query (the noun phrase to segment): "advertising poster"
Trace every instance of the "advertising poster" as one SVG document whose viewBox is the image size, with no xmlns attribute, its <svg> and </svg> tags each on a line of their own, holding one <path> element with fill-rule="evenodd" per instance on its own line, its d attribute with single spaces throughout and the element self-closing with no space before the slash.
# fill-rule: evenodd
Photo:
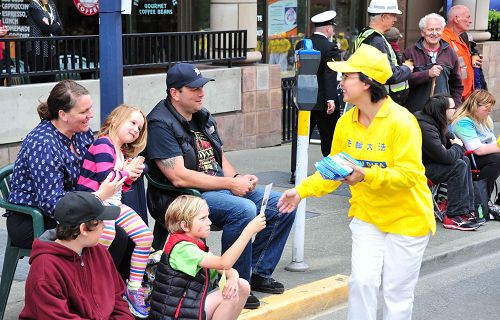
<svg viewBox="0 0 500 320">
<path fill-rule="evenodd" d="M 268 36 L 276 35 L 280 35 L 285 33 L 289 36 L 296 35 L 297 33 L 297 0 L 268 0 Z"/>
<path fill-rule="evenodd" d="M 293 63 L 293 50 L 291 41 L 297 34 L 297 19 L 298 15 L 297 10 L 297 0 L 268 0 L 268 53 L 269 55 L 268 64 L 279 64 L 283 74 L 290 70 Z"/>
</svg>

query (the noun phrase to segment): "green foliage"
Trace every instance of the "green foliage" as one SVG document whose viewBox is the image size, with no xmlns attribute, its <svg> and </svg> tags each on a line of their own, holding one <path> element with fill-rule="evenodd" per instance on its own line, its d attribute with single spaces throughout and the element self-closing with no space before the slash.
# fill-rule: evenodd
<svg viewBox="0 0 500 320">
<path fill-rule="evenodd" d="M 488 23 L 491 23 L 492 20 L 500 20 L 500 11 L 494 10 L 489 10 L 488 21 Z"/>
</svg>

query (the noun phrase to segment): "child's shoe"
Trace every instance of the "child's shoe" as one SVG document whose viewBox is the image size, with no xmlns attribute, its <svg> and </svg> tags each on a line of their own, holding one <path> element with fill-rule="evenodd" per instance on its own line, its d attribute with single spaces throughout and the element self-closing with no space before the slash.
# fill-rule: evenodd
<svg viewBox="0 0 500 320">
<path fill-rule="evenodd" d="M 136 288 L 138 289 L 133 289 L 128 286 L 125 292 L 125 298 L 128 303 L 129 308 L 133 315 L 139 318 L 148 318 L 149 313 L 148 308 L 145 302 L 145 297 L 146 295 L 142 287 Z"/>
</svg>

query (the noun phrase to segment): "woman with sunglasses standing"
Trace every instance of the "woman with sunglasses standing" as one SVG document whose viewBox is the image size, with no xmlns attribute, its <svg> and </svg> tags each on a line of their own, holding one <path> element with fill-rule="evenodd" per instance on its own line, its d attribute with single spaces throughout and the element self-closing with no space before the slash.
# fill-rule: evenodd
<svg viewBox="0 0 500 320">
<path fill-rule="evenodd" d="M 362 166 L 349 165 L 354 171 L 343 180 L 324 180 L 319 172 L 302 180 L 297 187 L 285 191 L 277 204 L 281 212 L 291 212 L 303 198 L 310 196 L 320 196 L 330 193 L 344 183 L 349 185 L 351 193 L 349 215 L 352 219 L 349 225 L 352 235 L 351 275 L 349 281 L 348 320 L 376 319 L 379 290 L 383 282 L 384 319 L 411 319 L 415 286 L 417 282 L 423 255 L 431 234 L 435 232 L 436 226 L 433 211 L 432 199 L 421 158 L 422 149 L 420 128 L 414 116 L 406 109 L 392 100 L 383 84 L 391 77 L 392 71 L 386 55 L 370 45 L 362 44 L 346 62 L 327 62 L 330 68 L 343 74 L 341 85 L 345 100 L 355 106 L 340 118 L 335 132 L 330 155 L 344 152 L 361 162 Z"/>
<path fill-rule="evenodd" d="M 418 121 L 422 132 L 422 161 L 425 167 L 426 176 L 434 183 L 446 183 L 448 201 L 446 213 L 443 218 L 443 227 L 449 229 L 468 231 L 476 230 L 479 226 L 485 222 L 485 218 L 477 218 L 474 214 L 474 192 L 469 159 L 465 155 L 465 149 L 461 140 L 455 137 L 449 132 L 448 127 L 457 108 L 451 96 L 446 94 L 438 94 L 428 99 L 421 110 L 414 114 Z"/>
</svg>

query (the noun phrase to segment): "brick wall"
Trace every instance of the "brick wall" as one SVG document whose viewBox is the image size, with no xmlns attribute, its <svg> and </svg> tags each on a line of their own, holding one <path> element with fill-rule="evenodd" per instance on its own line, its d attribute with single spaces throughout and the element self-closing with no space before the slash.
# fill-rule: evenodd
<svg viewBox="0 0 500 320">
<path fill-rule="evenodd" d="M 242 67 L 241 75 L 242 110 L 239 112 L 215 115 L 224 144 L 224 151 L 258 148 L 279 145 L 281 142 L 282 105 L 281 76 L 279 65 L 257 65 Z"/>
<path fill-rule="evenodd" d="M 496 122 L 500 121 L 500 112 L 499 108 L 500 104 L 500 41 L 488 41 L 486 42 L 478 43 L 478 49 L 482 52 L 483 58 L 483 71 L 488 87 L 488 91 L 494 95 L 496 99 L 496 107 L 493 113 L 493 120 Z"/>
</svg>

